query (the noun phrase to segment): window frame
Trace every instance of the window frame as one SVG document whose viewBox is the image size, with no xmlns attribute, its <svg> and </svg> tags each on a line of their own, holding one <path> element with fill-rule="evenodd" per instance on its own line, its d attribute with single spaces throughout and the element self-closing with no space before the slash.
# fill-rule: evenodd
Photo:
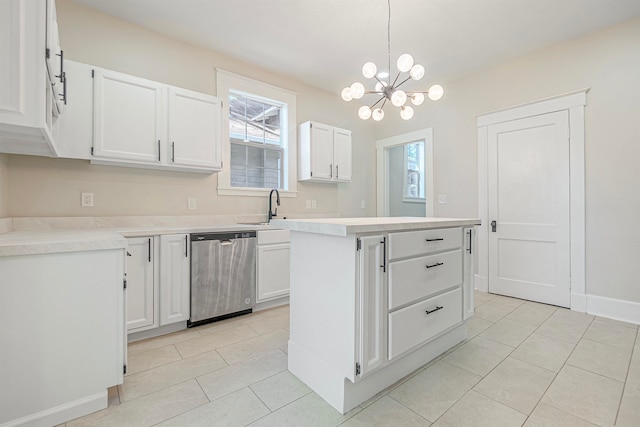
<svg viewBox="0 0 640 427">
<path fill-rule="evenodd" d="M 217 189 L 218 195 L 233 195 L 265 197 L 270 192 L 271 188 L 237 187 L 232 187 L 230 181 L 230 155 L 231 139 L 229 133 L 229 96 L 231 92 L 242 94 L 256 100 L 263 100 L 268 103 L 279 103 L 283 105 L 281 116 L 281 134 L 282 142 L 280 146 L 283 150 L 283 172 L 283 189 L 279 191 L 281 197 L 297 197 L 297 160 L 296 93 L 282 88 L 220 69 L 216 69 L 217 95 L 223 100 L 222 107 L 222 123 L 221 128 L 222 156 L 223 168 L 218 174 L 218 184 Z M 270 144 L 263 144 L 270 147 Z"/>
</svg>

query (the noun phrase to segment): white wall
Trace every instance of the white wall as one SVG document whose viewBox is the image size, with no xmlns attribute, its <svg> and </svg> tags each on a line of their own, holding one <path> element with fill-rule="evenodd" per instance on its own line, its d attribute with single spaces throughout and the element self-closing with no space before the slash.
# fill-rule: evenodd
<svg viewBox="0 0 640 427">
<path fill-rule="evenodd" d="M 570 41 L 475 73 L 455 81 L 445 82 L 445 98 L 417 109 L 412 123 L 402 123 L 398 120 L 387 121 L 377 137 L 385 137 L 425 127 L 434 127 L 435 194 L 447 194 L 447 205 L 435 205 L 435 216 L 477 216 L 477 158 L 476 115 L 589 87 L 586 110 L 586 242 L 587 294 L 636 302 L 640 302 L 638 247 L 640 231 L 634 224 L 640 209 L 640 168 L 638 164 L 640 152 L 640 19 L 629 22 Z"/>
<path fill-rule="evenodd" d="M 369 184 L 375 181 L 375 170 L 366 166 L 375 164 L 375 126 L 358 119 L 351 105 L 344 103 L 338 95 L 319 90 L 269 71 L 236 61 L 219 53 L 183 43 L 83 7 L 67 0 L 58 0 L 57 10 L 61 41 L 66 58 L 210 94 L 216 95 L 215 68 L 220 68 L 293 91 L 297 93 L 297 118 L 299 122 L 313 120 L 352 130 L 354 168 L 352 183 L 332 185 L 298 183 L 298 198 L 282 199 L 279 215 L 338 213 L 344 216 L 375 216 L 375 189 Z M 8 204 L 5 214 L 16 217 L 33 216 L 181 215 L 250 214 L 267 213 L 267 197 L 216 196 L 217 175 L 207 175 L 90 165 L 87 161 L 8 155 L 10 183 L 7 203 L 0 198 L 0 215 L 2 206 Z M 95 207 L 80 208 L 80 192 L 93 192 Z M 198 210 L 187 210 L 187 197 L 197 197 Z M 305 210 L 305 200 L 317 200 L 317 210 Z M 366 208 L 360 209 L 360 200 L 365 200 Z M 0 196 L 6 193 L 0 187 Z"/>
</svg>

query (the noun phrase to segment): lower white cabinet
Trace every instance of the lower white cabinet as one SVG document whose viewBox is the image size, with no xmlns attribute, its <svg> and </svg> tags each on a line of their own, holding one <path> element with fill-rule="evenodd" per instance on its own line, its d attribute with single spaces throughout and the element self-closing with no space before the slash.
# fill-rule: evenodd
<svg viewBox="0 0 640 427">
<path fill-rule="evenodd" d="M 160 235 L 160 317 L 159 321 L 160 326 L 188 320 L 190 311 L 190 267 L 189 234 L 184 234 Z"/>
<path fill-rule="evenodd" d="M 156 257 L 156 242 L 153 236 L 148 237 L 128 238 L 128 245 L 126 263 L 127 287 L 126 297 L 127 329 L 129 333 L 152 328 L 158 326 L 156 305 L 157 297 L 156 282 L 157 270 L 155 261 Z"/>
<path fill-rule="evenodd" d="M 128 238 L 127 263 L 127 329 L 129 333 L 139 332 L 171 324 L 188 320 L 190 312 L 190 251 L 188 234 L 174 234 L 166 235 Z"/>
<path fill-rule="evenodd" d="M 357 265 L 356 328 L 356 375 L 365 375 L 383 365 L 386 344 L 385 335 L 385 319 L 386 313 L 382 297 L 384 292 L 385 268 L 384 252 L 385 238 L 381 235 L 360 237 Z"/>
<path fill-rule="evenodd" d="M 257 257 L 256 292 L 257 290 L 256 302 L 259 303 L 271 300 L 277 298 L 289 296 L 290 280 L 289 274 L 290 270 L 290 234 L 289 230 L 261 230 L 257 232 Z"/>
</svg>

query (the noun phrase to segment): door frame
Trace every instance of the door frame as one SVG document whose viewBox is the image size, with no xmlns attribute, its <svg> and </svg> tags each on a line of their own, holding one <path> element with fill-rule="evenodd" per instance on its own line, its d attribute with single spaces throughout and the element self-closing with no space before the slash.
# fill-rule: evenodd
<svg viewBox="0 0 640 427">
<path fill-rule="evenodd" d="M 585 259 L 585 137 L 584 108 L 587 104 L 586 95 L 590 88 L 586 88 L 566 94 L 527 103 L 477 116 L 478 148 L 478 211 L 482 224 L 478 229 L 477 237 L 478 249 L 478 268 L 475 279 L 476 289 L 488 292 L 489 248 L 488 157 L 488 126 L 499 123 L 560 111 L 569 111 L 569 121 L 570 156 L 569 160 L 570 180 L 570 271 L 571 277 L 570 308 L 575 311 L 586 312 Z"/>
<path fill-rule="evenodd" d="M 425 178 L 425 191 L 426 217 L 433 217 L 434 213 L 434 190 L 433 180 L 434 176 L 433 165 L 433 128 L 427 128 L 416 131 L 382 139 L 376 141 L 377 161 L 377 182 L 376 186 L 377 200 L 377 216 L 382 217 L 389 216 L 388 183 L 387 179 L 389 164 L 387 151 L 391 148 L 404 145 L 408 143 L 419 141 L 424 141 L 424 163 L 426 171 Z"/>
</svg>

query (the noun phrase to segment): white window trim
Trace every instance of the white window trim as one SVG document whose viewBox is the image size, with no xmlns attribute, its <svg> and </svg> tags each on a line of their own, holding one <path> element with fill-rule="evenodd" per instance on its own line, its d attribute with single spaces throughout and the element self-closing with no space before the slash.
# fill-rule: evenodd
<svg viewBox="0 0 640 427">
<path fill-rule="evenodd" d="M 287 112 L 286 117 L 282 117 L 283 124 L 287 131 L 286 141 L 283 146 L 287 156 L 287 168 L 284 179 L 288 186 L 286 190 L 279 191 L 281 197 L 297 197 L 297 138 L 296 105 L 297 93 L 233 73 L 220 69 L 216 69 L 217 96 L 223 100 L 221 133 L 223 169 L 218 173 L 218 195 L 258 196 L 263 197 L 269 193 L 271 189 L 267 188 L 253 188 L 231 187 L 230 182 L 230 153 L 229 124 L 229 91 L 233 90 L 250 94 L 283 103 L 287 105 Z"/>
</svg>

